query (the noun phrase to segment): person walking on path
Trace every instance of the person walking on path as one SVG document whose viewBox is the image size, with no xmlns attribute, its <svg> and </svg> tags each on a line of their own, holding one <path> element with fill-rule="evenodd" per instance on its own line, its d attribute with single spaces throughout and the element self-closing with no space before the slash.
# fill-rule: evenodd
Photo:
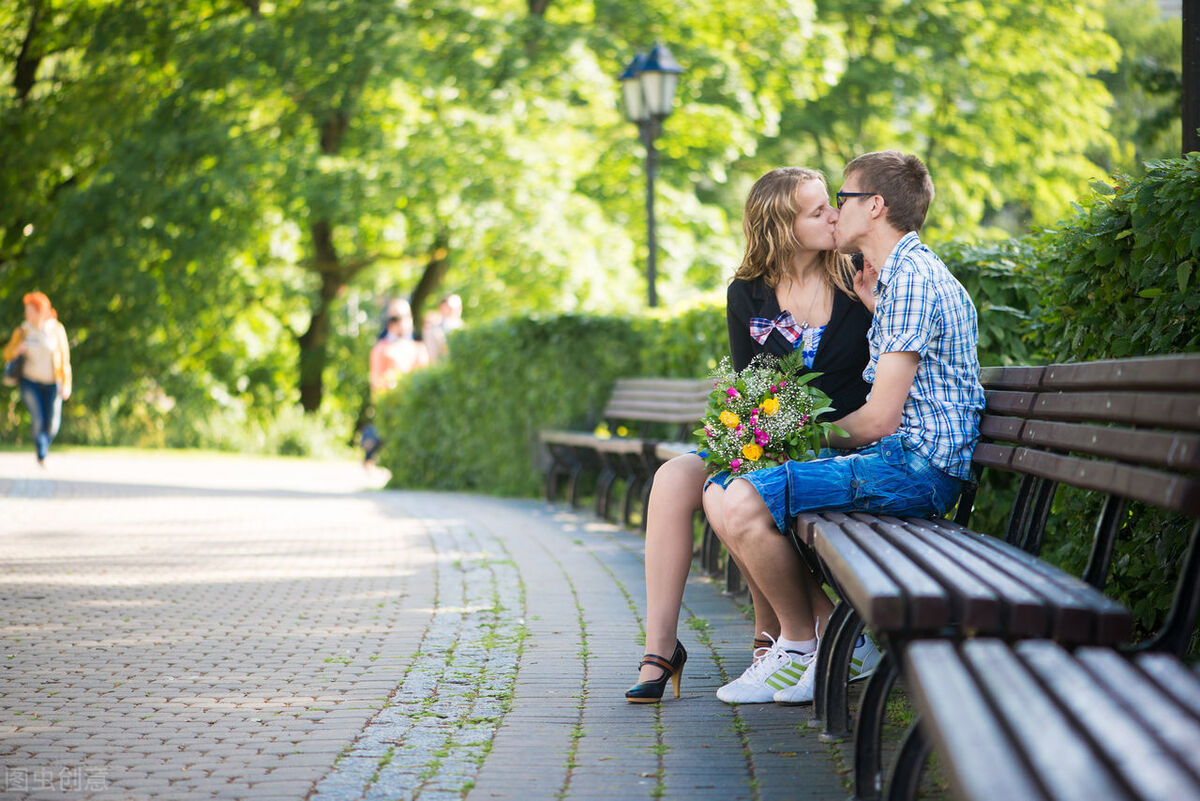
<svg viewBox="0 0 1200 801">
<path fill-rule="evenodd" d="M 367 423 L 360 432 L 360 443 L 364 450 L 364 466 L 369 469 L 374 467 L 376 457 L 383 444 L 377 428 L 372 421 L 375 401 L 379 394 L 395 389 L 401 376 L 428 364 L 429 358 L 423 343 L 415 341 L 413 337 L 413 321 L 411 308 L 407 301 L 396 299 L 389 303 L 384 331 L 372 347 L 369 358 L 370 399 L 366 414 Z"/>
<path fill-rule="evenodd" d="M 797 514 L 814 511 L 865 512 L 903 516 L 940 516 L 952 507 L 969 473 L 984 397 L 978 374 L 976 311 L 966 290 L 917 235 L 935 190 L 927 170 L 917 157 L 888 151 L 862 155 L 846 165 L 836 222 L 837 247 L 844 252 L 862 252 L 869 265 L 880 265 L 873 287 L 867 276 L 856 277 L 856 290 L 875 310 L 869 334 L 870 358 L 863 377 L 873 384 L 865 405 L 838 423 L 849 435 L 832 439 L 831 446 L 855 452 L 754 471 L 724 487 L 710 485 L 704 494 L 704 508 L 718 536 L 769 601 L 780 621 L 780 637 L 739 677 L 716 693 L 726 703 L 808 703 L 813 699 L 814 671 L 811 667 L 820 641 L 813 619 L 827 619 L 833 606 L 812 590 L 819 584 L 783 532 Z"/>
<path fill-rule="evenodd" d="M 449 354 L 448 335 L 463 326 L 462 313 L 463 304 L 461 296 L 450 293 L 439 302 L 437 311 L 426 315 L 422 338 L 428 352 L 429 363 L 434 363 L 444 358 Z"/>
<path fill-rule="evenodd" d="M 836 411 L 827 419 L 837 419 L 862 405 L 869 388 L 861 376 L 868 357 L 866 334 L 872 317 L 854 291 L 852 260 L 835 252 L 833 211 L 824 177 L 817 171 L 796 167 L 775 168 L 758 179 L 747 196 L 743 218 L 746 247 L 743 261 L 728 288 L 726 313 L 733 367 L 741 372 L 756 354 L 767 352 L 783 357 L 802 347 L 806 366 L 820 373 L 812 384 L 830 396 Z M 646 600 L 646 649 L 637 684 L 625 694 L 631 703 L 651 703 L 660 699 L 669 677 L 677 683 L 687 653 L 677 639 L 678 618 L 692 557 L 694 512 L 699 511 L 708 468 L 700 456 L 693 452 L 670 460 L 656 471 L 648 504 L 645 548 Z M 756 632 L 778 636 L 780 625 L 768 601 L 752 582 L 748 582 L 754 602 Z M 755 638 L 755 648 L 770 646 L 770 640 Z M 856 655 L 869 662 L 867 654 Z"/>
<path fill-rule="evenodd" d="M 32 431 L 38 463 L 44 465 L 50 446 L 60 427 L 62 402 L 70 397 L 72 390 L 72 372 L 67 334 L 47 296 L 43 293 L 35 291 L 23 296 L 25 322 L 14 331 L 3 351 L 3 358 L 6 364 L 17 359 L 21 359 L 18 383 L 20 395 L 32 418 Z"/>
</svg>

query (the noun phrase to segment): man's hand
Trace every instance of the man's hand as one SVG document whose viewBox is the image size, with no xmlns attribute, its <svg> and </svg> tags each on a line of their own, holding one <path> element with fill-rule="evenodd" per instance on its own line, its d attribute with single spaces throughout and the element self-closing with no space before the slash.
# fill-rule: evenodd
<svg viewBox="0 0 1200 801">
<path fill-rule="evenodd" d="M 848 432 L 849 436 L 832 438 L 829 446 L 844 449 L 855 448 L 870 444 L 896 432 L 901 421 L 903 409 L 912 386 L 919 363 L 919 355 L 913 352 L 890 352 L 881 355 L 877 361 L 875 378 L 869 398 L 863 406 L 840 420 L 836 423 Z"/>
<path fill-rule="evenodd" d="M 873 291 L 878 279 L 878 271 L 864 258 L 864 265 L 863 269 L 855 273 L 853 279 L 853 289 L 863 303 L 873 315 L 876 303 Z"/>
</svg>

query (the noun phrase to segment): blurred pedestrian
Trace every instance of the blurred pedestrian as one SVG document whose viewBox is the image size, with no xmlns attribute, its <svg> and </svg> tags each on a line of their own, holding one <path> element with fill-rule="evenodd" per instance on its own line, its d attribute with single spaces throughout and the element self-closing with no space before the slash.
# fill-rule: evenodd
<svg viewBox="0 0 1200 801">
<path fill-rule="evenodd" d="M 426 315 L 422 333 L 423 340 L 429 353 L 429 362 L 435 362 L 445 357 L 449 353 L 448 334 L 462 327 L 462 298 L 456 294 L 449 294 L 439 302 L 438 310 Z"/>
<path fill-rule="evenodd" d="M 379 394 L 395 388 L 401 376 L 429 363 L 429 356 L 424 344 L 413 339 L 414 327 L 410 304 L 401 299 L 389 302 L 384 332 L 370 350 L 369 375 L 371 400 L 366 415 L 368 421 L 373 418 L 374 404 Z M 384 444 L 373 422 L 367 422 L 360 434 L 360 443 L 364 451 L 364 465 L 368 468 L 374 467 L 376 455 Z"/>
<path fill-rule="evenodd" d="M 45 293 L 34 291 L 23 296 L 25 322 L 15 330 L 3 351 L 7 378 L 10 372 L 8 364 L 16 362 L 12 371 L 17 379 L 21 397 L 32 418 L 32 430 L 38 463 L 44 466 L 50 445 L 60 427 L 62 402 L 70 397 L 72 390 L 72 374 L 67 333 Z"/>
</svg>

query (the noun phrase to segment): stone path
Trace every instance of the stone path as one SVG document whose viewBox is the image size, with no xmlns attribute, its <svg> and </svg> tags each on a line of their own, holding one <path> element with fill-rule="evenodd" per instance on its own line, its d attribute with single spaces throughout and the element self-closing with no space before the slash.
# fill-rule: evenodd
<svg viewBox="0 0 1200 801">
<path fill-rule="evenodd" d="M 715 687 L 744 667 L 752 633 L 739 606 L 704 578 L 689 582 L 682 639 L 689 651 L 682 698 L 654 706 L 629 706 L 621 695 L 636 676 L 643 601 L 642 537 L 557 505 L 530 500 L 372 489 L 359 465 L 207 456 L 75 451 L 55 453 L 43 472 L 28 453 L 0 456 L 0 799 L 441 799 L 842 799 L 848 794 L 833 769 L 833 752 L 806 728 L 808 710 L 767 705 L 731 708 L 714 699 Z"/>
</svg>

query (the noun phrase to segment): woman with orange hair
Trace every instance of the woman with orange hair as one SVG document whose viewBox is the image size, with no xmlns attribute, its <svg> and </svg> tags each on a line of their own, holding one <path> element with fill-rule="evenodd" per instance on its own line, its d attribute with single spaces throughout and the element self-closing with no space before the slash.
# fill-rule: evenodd
<svg viewBox="0 0 1200 801">
<path fill-rule="evenodd" d="M 44 464 L 51 442 L 56 435 L 60 426 L 62 401 L 69 398 L 72 390 L 72 375 L 67 334 L 47 296 L 41 292 L 30 292 L 23 297 L 25 317 L 25 323 L 15 330 L 3 351 L 5 364 L 22 356 L 19 379 L 20 395 L 32 417 L 32 431 L 39 464 Z"/>
</svg>

